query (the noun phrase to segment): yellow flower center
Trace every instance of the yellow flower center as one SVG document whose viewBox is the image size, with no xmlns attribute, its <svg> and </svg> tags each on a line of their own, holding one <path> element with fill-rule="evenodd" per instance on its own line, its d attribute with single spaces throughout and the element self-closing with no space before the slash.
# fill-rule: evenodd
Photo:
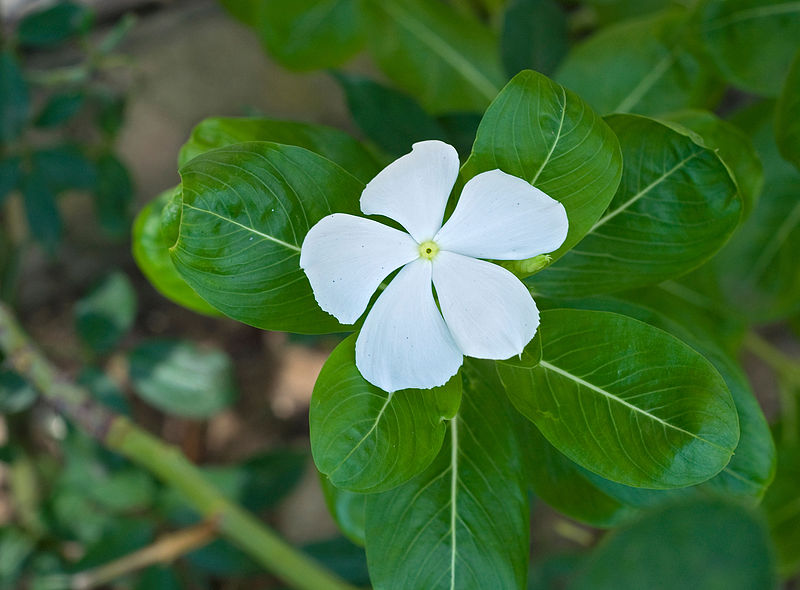
<svg viewBox="0 0 800 590">
<path fill-rule="evenodd" d="M 420 257 L 430 260 L 433 260 L 439 252 L 439 247 L 434 241 L 428 240 L 429 241 L 422 242 L 419 246 Z"/>
</svg>

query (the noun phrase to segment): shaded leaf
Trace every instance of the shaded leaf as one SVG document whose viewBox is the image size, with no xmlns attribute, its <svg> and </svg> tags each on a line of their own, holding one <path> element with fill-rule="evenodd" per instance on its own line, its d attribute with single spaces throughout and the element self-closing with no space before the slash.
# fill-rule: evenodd
<svg viewBox="0 0 800 590">
<path fill-rule="evenodd" d="M 62 235 L 62 220 L 56 202 L 56 196 L 47 184 L 45 177 L 40 174 L 38 170 L 35 170 L 23 179 L 21 189 L 24 200 L 26 216 L 30 232 L 33 238 L 38 241 L 50 252 L 54 251 Z"/>
<path fill-rule="evenodd" d="M 6 369 L 0 369 L 0 415 L 4 415 L 12 414 L 23 411 L 32 405 L 36 400 L 38 396 L 37 391 L 22 377 L 16 372 Z"/>
<path fill-rule="evenodd" d="M 80 146 L 73 144 L 64 144 L 56 147 L 35 151 L 32 157 L 32 164 L 34 169 L 52 191 L 59 193 L 66 190 L 76 190 L 80 189 L 91 190 L 95 188 L 97 181 L 97 173 L 94 163 L 89 159 Z"/>
<path fill-rule="evenodd" d="M 17 157 L 4 157 L 0 159 L 0 204 L 15 190 L 18 188 L 19 182 L 21 175 L 21 159 Z"/>
<path fill-rule="evenodd" d="M 74 2 L 60 1 L 51 6 L 28 15 L 19 22 L 16 33 L 20 44 L 32 47 L 46 47 L 55 45 L 88 31 L 92 24 L 93 14 L 87 6 Z"/>
<path fill-rule="evenodd" d="M 766 494 L 764 504 L 772 538 L 776 546 L 779 569 L 782 575 L 788 577 L 800 572 L 800 500 L 797 484 L 800 479 L 800 449 L 797 445 L 784 444 L 779 447 L 779 465 L 775 481 Z"/>
<path fill-rule="evenodd" d="M 789 70 L 776 106 L 775 129 L 776 142 L 782 156 L 800 170 L 800 51 L 798 51 Z"/>
<path fill-rule="evenodd" d="M 363 549 L 344 538 L 339 537 L 330 540 L 320 541 L 304 546 L 303 551 L 346 581 L 357 586 L 367 587 L 370 583 L 366 557 Z"/>
<path fill-rule="evenodd" d="M 18 138 L 27 122 L 30 106 L 30 99 L 28 86 L 23 77 L 19 63 L 15 55 L 11 51 L 5 50 L 0 53 L 0 143 L 9 142 Z"/>
<path fill-rule="evenodd" d="M 507 75 L 512 76 L 525 69 L 531 69 L 547 74 L 552 73 L 569 49 L 567 18 L 559 4 L 554 0 L 511 0 L 504 14 L 501 42 L 502 60 Z"/>
<path fill-rule="evenodd" d="M 130 227 L 130 208 L 133 198 L 133 183 L 127 168 L 113 153 L 107 152 L 100 156 L 96 162 L 97 178 L 97 185 L 95 191 L 95 201 L 97 214 L 101 227 L 113 236 L 121 236 L 126 235 Z"/>
<path fill-rule="evenodd" d="M 87 347 L 95 353 L 105 353 L 113 349 L 132 326 L 135 319 L 137 308 L 136 293 L 130 281 L 123 272 L 114 272 L 107 277 L 87 295 L 76 303 L 75 308 L 76 329 L 79 336 Z"/>
<path fill-rule="evenodd" d="M 69 92 L 58 93 L 51 96 L 37 116 L 35 122 L 37 126 L 46 128 L 55 127 L 67 122 L 75 116 L 80 110 L 84 103 L 85 97 L 82 92 L 74 91 Z"/>
<path fill-rule="evenodd" d="M 366 495 L 338 488 L 332 484 L 330 479 L 320 472 L 319 480 L 329 512 L 344 535 L 354 543 L 363 547 L 365 542 L 365 509 Z"/>
</svg>

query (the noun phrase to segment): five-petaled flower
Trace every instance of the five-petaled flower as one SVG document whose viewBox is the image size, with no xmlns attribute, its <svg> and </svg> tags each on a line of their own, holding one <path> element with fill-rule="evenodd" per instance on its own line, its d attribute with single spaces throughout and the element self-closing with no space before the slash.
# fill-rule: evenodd
<svg viewBox="0 0 800 590">
<path fill-rule="evenodd" d="M 388 392 L 409 388 L 429 388 L 442 385 L 458 372 L 464 355 L 484 359 L 506 359 L 519 354 L 535 334 L 539 323 L 539 312 L 528 290 L 516 276 L 502 267 L 480 259 L 520 260 L 555 251 L 567 237 L 568 221 L 563 205 L 522 179 L 497 170 L 480 173 L 467 182 L 452 214 L 442 226 L 447 201 L 458 176 L 459 162 L 455 148 L 438 140 L 414 143 L 412 151 L 389 165 L 367 184 L 359 202 L 365 215 L 384 215 L 399 223 L 407 233 L 370 219 L 339 213 L 322 218 L 308 233 L 302 245 L 300 263 L 308 277 L 318 304 L 344 324 L 353 324 L 363 314 L 376 290 L 391 272 L 401 268 L 375 302 L 364 323 L 356 342 L 356 364 L 364 379 Z"/>
</svg>

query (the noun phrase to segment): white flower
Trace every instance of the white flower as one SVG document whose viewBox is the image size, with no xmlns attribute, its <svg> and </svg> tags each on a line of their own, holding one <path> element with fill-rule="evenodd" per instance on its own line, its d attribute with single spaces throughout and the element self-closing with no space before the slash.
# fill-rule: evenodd
<svg viewBox="0 0 800 590">
<path fill-rule="evenodd" d="M 458 372 L 464 355 L 484 359 L 505 359 L 519 354 L 535 334 L 539 323 L 539 312 L 527 288 L 510 271 L 480 259 L 521 260 L 557 250 L 567 236 L 568 220 L 563 206 L 526 181 L 497 170 L 480 173 L 466 183 L 452 216 L 442 225 L 446 205 L 459 171 L 458 155 L 453 147 L 437 140 L 415 143 L 411 152 L 393 162 L 368 183 L 360 199 L 361 210 L 368 215 L 384 215 L 402 224 L 408 234 L 375 221 L 346 214 L 332 214 L 319 221 L 308 233 L 302 245 L 300 265 L 306 273 L 319 306 L 345 324 L 352 324 L 361 316 L 383 280 L 396 269 L 401 269 L 379 296 L 364 322 L 356 344 L 356 364 L 364 379 L 388 392 L 409 388 L 429 388 L 442 385 Z"/>
</svg>

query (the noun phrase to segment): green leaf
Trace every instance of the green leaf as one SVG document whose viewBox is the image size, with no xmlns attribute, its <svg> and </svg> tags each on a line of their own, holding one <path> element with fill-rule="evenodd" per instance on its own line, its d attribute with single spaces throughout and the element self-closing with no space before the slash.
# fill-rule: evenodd
<svg viewBox="0 0 800 590">
<path fill-rule="evenodd" d="M 365 25 L 359 0 L 271 0 L 267 2 L 252 2 L 248 0 L 222 0 L 222 4 L 236 17 L 254 29 L 272 57 L 286 67 L 297 70 L 313 70 L 339 66 L 357 53 L 363 46 L 365 34 Z"/>
<path fill-rule="evenodd" d="M 323 367 L 314 388 L 309 411 L 310 432 L 312 453 L 318 469 L 337 487 L 363 493 L 389 490 L 407 481 L 425 469 L 435 458 L 441 448 L 447 426 L 445 422 L 456 414 L 461 400 L 461 379 L 457 375 L 444 386 L 428 390 L 408 389 L 389 394 L 367 382 L 355 366 L 355 334 L 347 338 L 333 351 Z"/>
<path fill-rule="evenodd" d="M 764 181 L 762 164 L 751 139 L 741 129 L 729 122 L 721 119 L 711 112 L 698 110 L 685 110 L 662 115 L 662 119 L 682 125 L 700 136 L 704 146 L 718 153 L 720 158 L 728 167 L 732 177 L 738 186 L 743 202 L 743 217 L 749 216 L 761 193 Z"/>
<path fill-rule="evenodd" d="M 22 72 L 16 57 L 10 50 L 0 52 L 0 143 L 10 142 L 18 138 L 26 125 L 30 107 L 30 99 L 28 86 L 23 77 Z"/>
<path fill-rule="evenodd" d="M 700 139 L 687 132 L 683 133 L 653 120 L 633 115 L 612 115 L 606 120 L 619 138 L 625 163 L 625 167 L 619 189 L 605 214 L 596 222 L 582 242 L 562 259 L 532 280 L 535 289 L 551 297 L 577 297 L 639 287 L 684 274 L 713 256 L 730 237 L 741 217 L 742 199 L 726 167 L 715 153 L 699 144 Z"/>
<path fill-rule="evenodd" d="M 342 332 L 345 328 L 318 307 L 307 279 L 299 265 L 300 247 L 308 230 L 322 218 L 334 212 L 358 213 L 358 201 L 364 185 L 331 161 L 302 148 L 262 142 L 253 142 L 218 149 L 195 158 L 181 169 L 183 196 L 178 227 L 168 234 L 176 238 L 171 254 L 173 262 L 184 279 L 202 298 L 227 315 L 239 321 L 264 329 L 304 333 Z"/>
<path fill-rule="evenodd" d="M 51 190 L 58 193 L 68 190 L 93 190 L 97 182 L 97 171 L 94 164 L 87 156 L 83 148 L 74 144 L 64 144 L 56 147 L 35 151 L 32 157 L 32 165 L 37 175 L 40 175 Z"/>
<path fill-rule="evenodd" d="M 131 415 L 130 405 L 127 398 L 116 383 L 105 373 L 96 367 L 86 366 L 81 371 L 75 380 L 78 384 L 87 388 L 94 398 L 102 404 L 110 408 L 116 412 L 127 416 Z"/>
<path fill-rule="evenodd" d="M 780 573 L 786 577 L 795 575 L 800 569 L 800 499 L 798 495 L 797 483 L 800 479 L 800 446 L 786 444 L 779 446 L 779 465 L 775 481 L 768 491 L 764 499 L 764 506 L 769 524 L 771 535 L 776 547 Z"/>
<path fill-rule="evenodd" d="M 212 118 L 204 120 L 193 129 L 190 139 L 181 149 L 179 156 L 179 166 L 182 167 L 195 157 L 210 150 L 238 143 L 254 141 L 267 141 L 301 147 L 316 153 L 334 162 L 365 183 L 372 179 L 380 169 L 378 162 L 359 142 L 349 135 L 336 129 L 320 125 L 260 118 Z"/>
<path fill-rule="evenodd" d="M 432 139 L 446 140 L 446 133 L 437 120 L 425 112 L 414 99 L 403 93 L 377 83 L 365 77 L 341 73 L 337 73 L 336 78 L 344 90 L 350 112 L 355 122 L 365 135 L 386 153 L 394 157 L 398 157 L 409 152 L 412 144 L 417 141 Z"/>
<path fill-rule="evenodd" d="M 125 165 L 110 151 L 101 155 L 96 162 L 97 184 L 95 191 L 95 204 L 98 218 L 101 226 L 110 234 L 114 236 L 122 236 L 128 233 L 130 225 L 130 207 L 134 196 L 132 179 Z"/>
<path fill-rule="evenodd" d="M 585 0 L 581 3 L 591 7 L 591 16 L 596 19 L 598 25 L 604 26 L 619 21 L 642 16 L 657 11 L 662 10 L 670 6 L 677 4 L 671 0 Z"/>
<path fill-rule="evenodd" d="M 76 91 L 60 93 L 52 95 L 37 116 L 35 121 L 35 125 L 46 128 L 56 127 L 67 122 L 75 116 L 80 110 L 84 103 L 85 96 L 82 92 Z"/>
<path fill-rule="evenodd" d="M 1 205 L 8 195 L 18 188 L 21 175 L 21 159 L 18 157 L 2 157 L 0 160 L 0 203 Z"/>
<path fill-rule="evenodd" d="M 114 272 L 108 276 L 87 295 L 75 304 L 75 319 L 77 332 L 82 341 L 92 352 L 101 354 L 111 351 L 131 328 L 135 319 L 137 308 L 136 293 L 128 277 L 123 272 Z"/>
<path fill-rule="evenodd" d="M 87 6 L 73 2 L 61 1 L 48 8 L 32 13 L 21 20 L 17 28 L 17 38 L 22 45 L 32 47 L 48 47 L 64 42 L 72 37 L 86 33 L 93 23 L 93 14 Z"/>
<path fill-rule="evenodd" d="M 365 504 L 367 495 L 361 494 L 338 488 L 333 484 L 329 478 L 320 472 L 319 477 L 320 484 L 325 498 L 326 505 L 332 517 L 343 534 L 354 543 L 363 547 L 365 542 Z"/>
<path fill-rule="evenodd" d="M 131 380 L 136 393 L 155 407 L 166 413 L 192 418 L 207 418 L 232 403 L 237 393 L 231 360 L 223 351 L 213 348 L 201 348 L 189 342 L 154 340 L 142 344 L 129 354 Z"/>
<path fill-rule="evenodd" d="M 574 48 L 563 62 L 556 75 L 558 81 L 577 93 L 602 114 L 631 112 L 650 115 L 686 108 L 712 106 L 720 94 L 720 88 L 703 63 L 688 51 L 685 39 L 687 18 L 685 11 L 668 11 L 605 28 Z"/>
<path fill-rule="evenodd" d="M 797 50 L 797 40 L 800 36 L 800 6 L 795 0 L 705 0 L 698 8 L 698 26 L 705 49 L 727 81 L 740 88 L 763 96 L 776 96 L 780 91 L 782 82 Z"/>
<path fill-rule="evenodd" d="M 462 16 L 443 3 L 424 0 L 366 0 L 370 49 L 382 71 L 399 87 L 418 99 L 424 108 L 433 113 L 453 111 L 482 111 L 494 98 L 504 81 L 495 39 L 491 32 L 482 24 Z"/>
<path fill-rule="evenodd" d="M 446 141 L 456 148 L 462 161 L 465 161 L 471 152 L 472 148 L 482 116 L 477 113 L 450 113 L 438 116 L 438 123 L 444 130 Z"/>
<path fill-rule="evenodd" d="M 36 400 L 38 395 L 35 389 L 22 377 L 16 372 L 6 369 L 0 369 L 0 415 L 5 415 L 12 414 L 23 411 L 31 406 Z"/>
<path fill-rule="evenodd" d="M 133 256 L 140 270 L 155 288 L 163 295 L 172 301 L 196 312 L 213 316 L 222 315 L 198 295 L 180 275 L 173 264 L 169 254 L 170 243 L 163 236 L 161 230 L 161 215 L 166 204 L 175 196 L 180 197 L 180 189 L 176 187 L 160 194 L 141 210 L 134 223 L 132 233 L 132 244 Z"/>
<path fill-rule="evenodd" d="M 156 565 L 158 566 L 152 566 L 142 571 L 133 590 L 181 590 L 183 587 L 172 566 Z"/>
<path fill-rule="evenodd" d="M 56 196 L 48 185 L 45 177 L 40 174 L 38 170 L 35 170 L 23 179 L 21 189 L 24 200 L 26 216 L 29 229 L 33 238 L 38 241 L 50 252 L 54 251 L 62 235 L 62 220 L 56 202 Z"/>
<path fill-rule="evenodd" d="M 621 588 L 644 588 L 664 590 L 682 590 L 688 586 L 710 590 L 738 590 L 767 589 L 775 587 L 772 552 L 765 527 L 760 517 L 742 506 L 712 499 L 699 499 L 692 502 L 667 506 L 610 535 L 594 550 L 568 588 L 572 590 L 617 590 Z"/>
<path fill-rule="evenodd" d="M 569 41 L 566 15 L 558 3 L 553 0 L 511 0 L 504 14 L 501 42 L 502 60 L 507 75 L 512 76 L 525 69 L 531 69 L 550 75 L 569 50 Z"/>
<path fill-rule="evenodd" d="M 405 484 L 388 492 L 367 495 L 366 503 L 366 546 L 371 578 L 374 586 L 383 590 L 432 590 L 448 588 L 487 588 L 520 589 L 525 587 L 529 549 L 528 501 L 518 442 L 510 425 L 513 418 L 513 410 L 505 401 L 491 362 L 467 360 L 465 367 L 465 393 L 458 415 L 449 423 L 447 436 L 439 455 L 427 470 Z"/>
<path fill-rule="evenodd" d="M 509 397 L 520 412 L 535 423 L 547 440 L 576 463 L 610 480 L 632 486 L 659 489 L 683 487 L 708 480 L 728 464 L 739 440 L 739 426 L 735 406 L 723 379 L 710 363 L 692 349 L 668 334 L 631 318 L 606 312 L 567 310 L 542 312 L 540 329 L 543 349 L 542 361 L 534 368 L 497 364 L 498 372 Z"/>
<path fill-rule="evenodd" d="M 156 489 L 153 479 L 146 473 L 135 468 L 127 468 L 111 474 L 97 481 L 93 481 L 87 488 L 87 495 L 95 504 L 104 509 L 116 513 L 139 511 L 148 508 L 152 502 Z"/>
<path fill-rule="evenodd" d="M 363 549 L 342 537 L 337 537 L 332 539 L 316 542 L 302 547 L 303 551 L 316 561 L 335 573 L 344 580 L 359 587 L 369 587 L 370 583 L 366 557 Z"/>
<path fill-rule="evenodd" d="M 569 220 L 569 233 L 563 245 L 552 255 L 556 259 L 576 244 L 590 229 L 607 207 L 617 189 L 622 172 L 622 156 L 617 138 L 603 120 L 578 96 L 540 74 L 526 70 L 514 77 L 488 108 L 479 127 L 472 153 L 462 170 L 465 180 L 481 172 L 499 168 L 505 172 L 525 179 L 565 206 Z"/>
<path fill-rule="evenodd" d="M 30 538 L 28 534 L 14 527 L 6 525 L 0 532 L 0 587 L 10 589 L 17 587 L 18 578 L 28 558 L 34 553 L 36 546 L 35 540 Z"/>
<path fill-rule="evenodd" d="M 776 106 L 775 129 L 776 142 L 782 156 L 800 171 L 800 51 L 798 51 L 789 70 Z"/>
</svg>

